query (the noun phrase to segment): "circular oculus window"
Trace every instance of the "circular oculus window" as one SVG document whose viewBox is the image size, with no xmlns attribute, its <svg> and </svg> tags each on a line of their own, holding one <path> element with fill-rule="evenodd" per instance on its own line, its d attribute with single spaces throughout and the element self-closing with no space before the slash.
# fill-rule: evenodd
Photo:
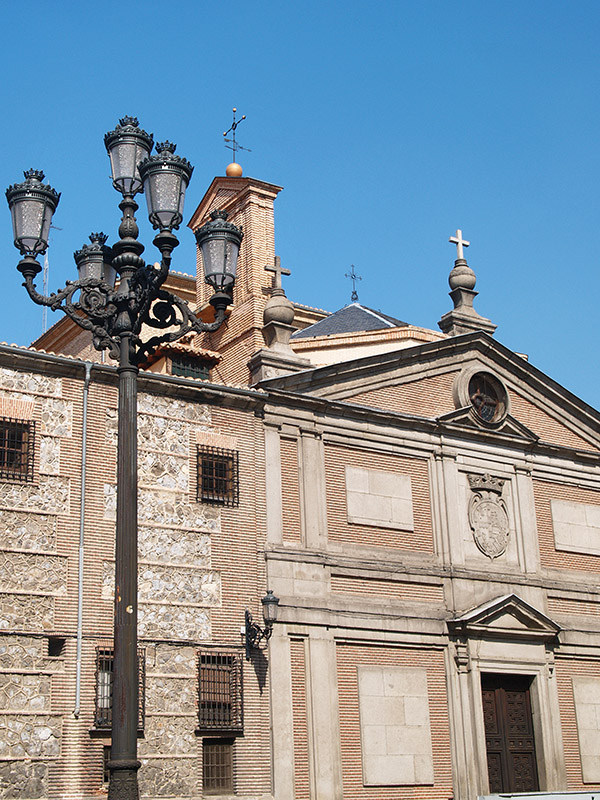
<svg viewBox="0 0 600 800">
<path fill-rule="evenodd" d="M 505 416 L 507 408 L 507 396 L 505 388 L 499 380 L 489 373 L 477 372 L 470 379 L 468 385 L 468 393 L 469 401 L 477 417 L 485 423 L 494 423 L 499 421 Z"/>
</svg>

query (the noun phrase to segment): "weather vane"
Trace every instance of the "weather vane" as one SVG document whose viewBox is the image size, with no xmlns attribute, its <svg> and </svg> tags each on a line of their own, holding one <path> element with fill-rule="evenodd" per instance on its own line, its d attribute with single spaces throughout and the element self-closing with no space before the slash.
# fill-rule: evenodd
<svg viewBox="0 0 600 800">
<path fill-rule="evenodd" d="M 238 150 L 243 150 L 251 153 L 251 150 L 240 145 L 236 139 L 236 131 L 237 127 L 246 117 L 246 115 L 242 115 L 242 117 L 236 122 L 236 114 L 237 110 L 234 106 L 233 111 L 233 121 L 231 126 L 227 131 L 223 133 L 226 142 L 225 146 L 233 152 L 233 163 L 236 163 L 236 154 Z M 227 138 L 228 133 L 232 133 L 232 139 Z"/>
<path fill-rule="evenodd" d="M 350 278 L 353 284 L 353 288 L 351 296 L 351 302 L 358 302 L 358 294 L 356 290 L 356 280 L 362 280 L 362 277 L 355 273 L 355 267 L 352 263 L 350 273 L 345 273 L 345 277 Z"/>
</svg>

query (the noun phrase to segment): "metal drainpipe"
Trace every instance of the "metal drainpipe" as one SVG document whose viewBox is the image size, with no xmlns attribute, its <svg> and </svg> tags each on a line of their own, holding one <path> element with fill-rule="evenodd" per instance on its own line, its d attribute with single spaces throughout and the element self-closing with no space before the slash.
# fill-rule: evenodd
<svg viewBox="0 0 600 800">
<path fill-rule="evenodd" d="M 81 470 L 80 515 L 79 544 L 78 573 L 78 595 L 77 628 L 76 680 L 76 690 L 75 707 L 73 713 L 75 718 L 78 718 L 80 713 L 82 650 L 83 582 L 84 552 L 85 504 L 87 450 L 87 411 L 89 388 L 91 376 L 92 362 L 85 362 L 85 374 L 83 392 L 82 423 L 82 447 Z"/>
</svg>

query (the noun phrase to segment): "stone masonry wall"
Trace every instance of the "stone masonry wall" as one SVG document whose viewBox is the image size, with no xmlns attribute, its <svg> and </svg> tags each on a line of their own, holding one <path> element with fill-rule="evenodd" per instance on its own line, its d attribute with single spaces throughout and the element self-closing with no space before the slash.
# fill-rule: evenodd
<svg viewBox="0 0 600 800">
<path fill-rule="evenodd" d="M 80 500 L 83 368 L 66 378 L 0 368 L 0 414 L 36 423 L 33 481 L 0 481 L 0 800 L 83 800 L 102 795 L 103 761 L 110 739 L 110 730 L 95 730 L 96 648 L 111 646 L 116 497 L 117 391 L 111 375 L 94 367 L 89 390 L 83 565 L 83 624 L 80 695 L 76 694 Z M 139 394 L 139 637 L 145 652 L 145 736 L 139 740 L 141 797 L 199 798 L 202 784 L 202 737 L 198 735 L 198 652 L 201 647 L 240 649 L 239 629 L 245 607 L 264 593 L 264 577 L 257 578 L 255 500 L 257 492 L 254 431 L 261 423 L 250 413 L 210 406 L 201 399 L 181 399 L 158 394 Z M 245 797 L 267 796 L 269 783 L 269 722 L 267 694 L 250 665 L 244 664 L 245 735 L 234 742 L 236 792 Z M 223 508 L 197 502 L 197 441 L 208 432 L 217 446 L 232 447 L 240 451 L 240 507 Z"/>
<path fill-rule="evenodd" d="M 0 596 L 0 798 L 44 798 L 49 792 L 49 767 L 61 754 L 63 715 L 52 710 L 52 689 L 54 676 L 63 670 L 62 659 L 47 657 L 47 638 L 33 635 L 52 632 L 55 625 L 55 599 L 66 595 L 68 575 L 67 558 L 57 553 L 57 526 L 59 518 L 70 513 L 70 482 L 61 472 L 61 442 L 73 436 L 73 404 L 62 397 L 63 384 L 60 378 L 0 368 L 0 400 L 3 415 L 34 422 L 36 428 L 33 481 L 29 483 L 13 480 L 0 483 L 0 585 L 2 589 Z"/>
<path fill-rule="evenodd" d="M 139 507 L 139 602 L 138 617 L 139 635 L 146 650 L 145 716 L 144 737 L 139 743 L 139 756 L 142 762 L 139 778 L 141 796 L 196 797 L 201 783 L 201 743 L 195 733 L 197 722 L 197 647 L 182 643 L 208 641 L 211 637 L 211 609 L 221 606 L 221 574 L 211 568 L 211 535 L 220 529 L 220 508 L 196 503 L 196 434 L 211 429 L 210 409 L 206 406 L 142 393 L 139 397 L 138 433 Z M 102 597 L 112 599 L 114 590 L 114 561 L 105 559 L 103 564 Z M 116 511 L 116 491 L 113 482 L 104 484 L 104 516 L 113 521 Z M 106 442 L 116 446 L 117 409 L 108 409 L 106 417 Z"/>
<path fill-rule="evenodd" d="M 138 403 L 139 539 L 139 636 L 146 639 L 207 640 L 210 636 L 209 608 L 221 604 L 220 575 L 210 569 L 210 534 L 220 526 L 219 509 L 195 503 L 195 435 L 198 430 L 207 430 L 211 422 L 208 407 L 158 396 L 141 394 Z M 103 565 L 102 597 L 112 598 L 114 590 L 114 562 L 106 560 Z M 104 485 L 105 499 L 105 518 L 114 519 L 116 511 L 116 486 L 108 483 Z M 116 445 L 117 409 L 108 409 L 106 419 L 106 441 Z"/>
<path fill-rule="evenodd" d="M 41 798 L 48 795 L 48 764 L 60 755 L 62 728 L 62 715 L 51 712 L 51 687 L 53 675 L 63 670 L 62 659 L 50 658 L 44 654 L 45 639 L 17 635 L 0 637 L 0 798 Z"/>
</svg>

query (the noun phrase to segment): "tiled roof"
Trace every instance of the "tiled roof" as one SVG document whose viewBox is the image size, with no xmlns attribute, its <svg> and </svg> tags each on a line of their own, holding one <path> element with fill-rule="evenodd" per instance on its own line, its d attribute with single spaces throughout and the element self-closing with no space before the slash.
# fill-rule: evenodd
<svg viewBox="0 0 600 800">
<path fill-rule="evenodd" d="M 297 339 L 345 333 L 368 331 L 408 326 L 408 323 L 371 309 L 356 302 L 342 308 L 323 319 L 309 326 L 294 333 L 292 338 Z"/>
<path fill-rule="evenodd" d="M 158 347 L 156 351 L 148 357 L 144 364 L 145 367 L 149 366 L 167 355 L 177 354 L 204 359 L 208 361 L 218 362 L 222 357 L 218 352 L 195 346 L 185 340 L 183 341 L 168 343 Z"/>
</svg>

